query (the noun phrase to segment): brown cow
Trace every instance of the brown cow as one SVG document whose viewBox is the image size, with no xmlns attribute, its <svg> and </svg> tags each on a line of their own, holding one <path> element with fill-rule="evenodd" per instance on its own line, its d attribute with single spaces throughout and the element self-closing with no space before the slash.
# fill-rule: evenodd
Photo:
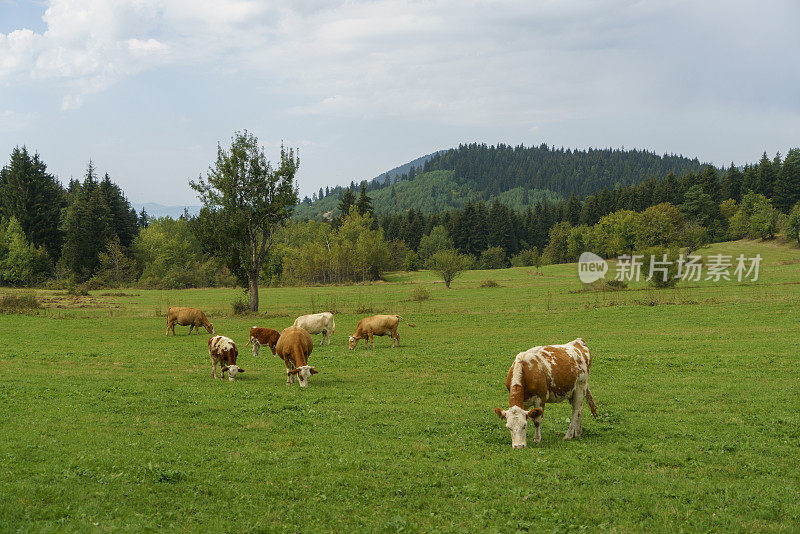
<svg viewBox="0 0 800 534">
<path fill-rule="evenodd" d="M 227 370 L 229 381 L 233 381 L 235 376 L 239 373 L 243 373 L 246 371 L 236 365 L 238 351 L 234 342 L 229 338 L 222 336 L 214 336 L 208 340 L 209 352 L 212 365 L 212 377 L 217 380 L 216 367 L 218 362 L 221 368 L 220 377 L 224 379 L 224 374 Z"/>
<path fill-rule="evenodd" d="M 366 349 L 368 340 L 372 343 L 372 347 L 375 348 L 373 336 L 381 336 L 390 335 L 393 341 L 392 346 L 399 345 L 399 335 L 397 329 L 401 318 L 409 327 L 415 327 L 415 324 L 409 323 L 399 315 L 374 315 L 360 320 L 355 331 L 354 335 L 349 337 L 349 349 L 355 349 L 360 339 L 364 339 L 364 346 Z"/>
<path fill-rule="evenodd" d="M 253 358 L 259 356 L 259 350 L 261 345 L 268 345 L 275 356 L 276 352 L 276 345 L 280 335 L 280 333 L 273 329 L 253 326 L 250 330 L 248 345 L 252 343 Z"/>
<path fill-rule="evenodd" d="M 169 307 L 167 315 L 167 324 L 166 335 L 168 336 L 171 329 L 174 337 L 175 333 L 174 328 L 176 324 L 182 326 L 190 326 L 189 335 L 193 329 L 195 329 L 199 335 L 199 327 L 202 326 L 213 336 L 215 333 L 213 324 L 209 322 L 206 316 L 201 310 L 188 307 Z"/>
<path fill-rule="evenodd" d="M 567 398 L 572 406 L 572 419 L 564 438 L 565 440 L 582 435 L 582 409 L 584 397 L 588 402 L 592 413 L 597 419 L 597 412 L 588 384 L 591 356 L 584 339 L 578 338 L 568 344 L 534 347 L 517 355 L 507 375 L 506 386 L 509 391 L 509 410 L 495 408 L 495 412 L 500 418 L 505 419 L 512 436 L 512 445 L 515 449 L 526 447 L 527 419 L 531 419 L 535 426 L 534 442 L 538 443 L 541 439 L 540 427 L 545 403 L 560 402 Z"/>
<path fill-rule="evenodd" d="M 310 376 L 319 373 L 315 368 L 307 364 L 309 355 L 311 354 L 314 344 L 310 335 L 307 331 L 299 327 L 291 326 L 282 331 L 276 345 L 276 349 L 277 355 L 283 359 L 286 365 L 287 379 L 287 385 L 291 385 L 294 381 L 295 376 L 297 376 L 300 387 L 306 387 Z"/>
</svg>

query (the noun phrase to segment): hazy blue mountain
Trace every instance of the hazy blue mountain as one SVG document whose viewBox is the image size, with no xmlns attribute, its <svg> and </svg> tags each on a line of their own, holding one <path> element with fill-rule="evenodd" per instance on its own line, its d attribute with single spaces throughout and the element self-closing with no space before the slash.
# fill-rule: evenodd
<svg viewBox="0 0 800 534">
<path fill-rule="evenodd" d="M 147 202 L 145 203 L 131 203 L 138 213 L 144 208 L 149 217 L 156 218 L 166 216 L 177 219 L 184 213 L 184 209 L 188 210 L 190 215 L 196 215 L 202 207 L 198 205 L 184 206 L 179 206 L 175 205 L 167 206 L 157 203 Z"/>
</svg>

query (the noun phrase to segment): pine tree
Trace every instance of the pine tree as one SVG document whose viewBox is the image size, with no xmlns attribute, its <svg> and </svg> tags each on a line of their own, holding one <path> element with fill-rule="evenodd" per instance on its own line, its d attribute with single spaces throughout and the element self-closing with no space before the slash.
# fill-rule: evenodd
<svg viewBox="0 0 800 534">
<path fill-rule="evenodd" d="M 565 206 L 564 216 L 562 216 L 562 220 L 567 220 L 571 224 L 576 226 L 579 222 L 581 209 L 582 207 L 580 200 L 573 194 L 571 194 Z"/>
<path fill-rule="evenodd" d="M 767 156 L 766 152 L 764 152 L 758 165 L 756 189 L 756 192 L 768 198 L 772 197 L 776 177 L 776 173 L 773 164 Z"/>
<path fill-rule="evenodd" d="M 95 273 L 99 265 L 99 254 L 105 250 L 108 240 L 113 237 L 113 217 L 111 211 L 106 202 L 105 196 L 97 184 L 93 163 L 90 161 L 87 167 L 87 173 L 83 183 L 75 192 L 63 221 L 63 228 L 65 235 L 62 258 L 75 277 L 80 280 L 86 280 Z"/>
<path fill-rule="evenodd" d="M 800 149 L 794 148 L 789 151 L 782 165 L 775 184 L 773 200 L 776 208 L 784 212 L 788 212 L 800 199 Z"/>
<path fill-rule="evenodd" d="M 352 189 L 350 188 L 346 188 L 341 195 L 338 207 L 340 214 L 340 218 L 343 219 L 349 214 L 350 210 L 355 204 L 356 199 Z"/>
<path fill-rule="evenodd" d="M 373 217 L 374 211 L 371 198 L 367 195 L 366 184 L 365 182 L 362 182 L 359 197 L 356 203 L 356 208 L 361 215 L 366 216 Z"/>
<path fill-rule="evenodd" d="M 139 225 L 139 219 L 134 208 L 133 209 L 119 186 L 112 182 L 107 172 L 103 179 L 98 185 L 98 187 L 111 213 L 111 221 L 112 227 L 109 235 L 118 235 L 122 247 L 127 248 L 138 233 Z"/>
<path fill-rule="evenodd" d="M 146 211 L 144 207 L 142 207 L 138 217 L 138 224 L 140 228 L 147 228 L 149 225 L 149 216 Z"/>
<path fill-rule="evenodd" d="M 61 210 L 64 205 L 64 190 L 51 174 L 47 173 L 46 166 L 41 160 L 38 154 L 31 156 L 25 146 L 13 148 L 9 164 L 0 169 L 0 216 L 7 219 L 16 218 L 23 230 L 27 239 L 36 247 L 44 247 L 51 259 L 57 259 L 61 250 L 62 236 L 59 226 Z"/>
<path fill-rule="evenodd" d="M 738 203 L 741 200 L 742 174 L 736 166 L 732 162 L 729 168 L 722 177 L 721 192 L 721 196 L 723 200 L 728 198 L 732 199 Z"/>
</svg>

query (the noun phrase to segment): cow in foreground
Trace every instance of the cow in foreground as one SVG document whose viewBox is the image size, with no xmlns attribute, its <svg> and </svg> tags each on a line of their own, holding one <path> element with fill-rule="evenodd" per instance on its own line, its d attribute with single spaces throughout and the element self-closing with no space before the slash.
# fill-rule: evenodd
<svg viewBox="0 0 800 534">
<path fill-rule="evenodd" d="M 319 372 L 313 367 L 308 365 L 308 358 L 312 351 L 314 344 L 309 333 L 303 329 L 295 326 L 290 326 L 282 331 L 276 345 L 276 349 L 277 355 L 283 359 L 286 365 L 287 379 L 287 385 L 293 384 L 295 375 L 298 379 L 300 387 L 306 387 L 310 376 Z"/>
<path fill-rule="evenodd" d="M 314 314 L 304 315 L 297 318 L 294 323 L 293 326 L 302 328 L 312 335 L 322 333 L 323 335 L 320 345 L 321 346 L 327 337 L 327 344 L 330 345 L 331 336 L 335 330 L 335 324 L 333 314 L 329 312 L 323 312 Z"/>
<path fill-rule="evenodd" d="M 268 328 L 252 326 L 250 330 L 248 345 L 252 343 L 252 349 L 253 357 L 258 357 L 259 351 L 261 345 L 268 345 L 274 356 L 276 353 L 276 345 L 280 335 L 278 331 Z"/>
<path fill-rule="evenodd" d="M 175 333 L 174 328 L 176 324 L 182 326 L 190 326 L 189 334 L 191 334 L 192 330 L 196 328 L 198 335 L 200 326 L 205 328 L 210 335 L 215 335 L 213 324 L 209 322 L 204 312 L 198 309 L 187 307 L 169 307 L 167 314 L 167 324 L 166 335 L 169 335 L 170 329 L 174 337 Z"/>
<path fill-rule="evenodd" d="M 415 327 L 415 324 L 409 323 L 399 315 L 374 315 L 360 320 L 357 326 L 355 333 L 349 337 L 349 349 L 355 349 L 359 340 L 364 339 L 364 348 L 366 348 L 368 339 L 372 344 L 375 348 L 373 336 L 381 336 L 390 335 L 393 341 L 392 346 L 399 345 L 399 335 L 397 331 L 400 318 L 410 327 Z"/>
<path fill-rule="evenodd" d="M 572 406 L 572 416 L 570 425 L 564 437 L 565 440 L 582 436 L 582 406 L 585 397 L 593 415 L 597 419 L 596 407 L 590 392 L 588 383 L 591 360 L 590 352 L 584 340 L 578 338 L 568 344 L 534 347 L 517 355 L 507 375 L 506 386 L 509 391 L 509 410 L 495 409 L 495 413 L 506 422 L 506 426 L 511 432 L 513 449 L 524 448 L 526 444 L 528 418 L 533 421 L 535 428 L 534 443 L 541 441 L 541 424 L 545 403 L 559 402 L 568 399 Z"/>
<path fill-rule="evenodd" d="M 212 378 L 218 379 L 216 371 L 217 364 L 221 366 L 220 378 L 224 378 L 224 373 L 228 372 L 228 380 L 232 382 L 238 373 L 244 373 L 245 370 L 237 366 L 236 363 L 238 352 L 236 345 L 231 339 L 223 336 L 214 336 L 208 340 L 209 352 L 212 365 Z"/>
</svg>

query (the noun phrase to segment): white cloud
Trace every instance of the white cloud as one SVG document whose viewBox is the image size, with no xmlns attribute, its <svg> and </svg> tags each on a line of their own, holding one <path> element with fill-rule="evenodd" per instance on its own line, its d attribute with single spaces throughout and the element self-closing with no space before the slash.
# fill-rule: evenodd
<svg viewBox="0 0 800 534">
<path fill-rule="evenodd" d="M 624 0 L 522 1 L 414 1 L 410 0 L 265 2 L 246 0 L 51 0 L 43 18 L 47 29 L 41 34 L 23 28 L 0 36 L 0 80 L 10 83 L 57 83 L 64 109 L 76 109 L 91 95 L 144 70 L 178 65 L 231 75 L 243 72 L 261 81 L 268 91 L 297 97 L 293 113 L 340 117 L 412 119 L 458 125 L 477 125 L 489 122 L 544 125 L 557 120 L 610 116 L 621 111 L 665 107 L 702 106 L 705 101 L 770 99 L 784 106 L 797 106 L 794 94 L 800 74 L 788 68 L 776 74 L 780 84 L 749 74 L 742 64 L 785 53 L 798 39 L 788 23 L 797 12 L 791 1 L 773 1 L 754 7 L 717 2 Z"/>
</svg>

